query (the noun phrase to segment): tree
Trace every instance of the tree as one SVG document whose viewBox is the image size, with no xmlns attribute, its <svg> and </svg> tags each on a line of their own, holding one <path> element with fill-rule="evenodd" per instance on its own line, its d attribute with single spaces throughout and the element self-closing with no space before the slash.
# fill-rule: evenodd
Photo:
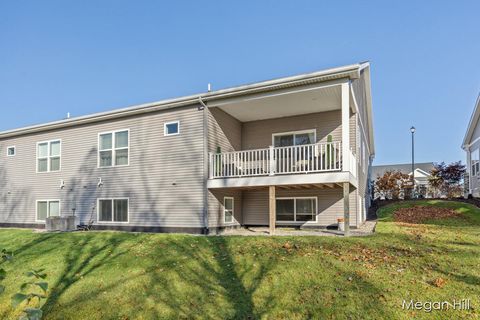
<svg viewBox="0 0 480 320">
<path fill-rule="evenodd" d="M 431 176 L 429 178 L 429 183 L 430 187 L 434 190 L 437 197 L 440 193 L 445 195 L 449 198 L 458 197 L 462 195 L 462 184 L 464 176 L 466 170 L 465 165 L 462 165 L 460 161 L 447 165 L 443 162 L 434 165 L 434 167 L 431 172 Z"/>
<path fill-rule="evenodd" d="M 403 197 L 407 196 L 411 193 L 406 190 L 412 188 L 410 176 L 399 171 L 386 171 L 383 176 L 378 177 L 375 182 L 375 192 L 388 199 L 398 199 L 403 196 Z"/>
</svg>

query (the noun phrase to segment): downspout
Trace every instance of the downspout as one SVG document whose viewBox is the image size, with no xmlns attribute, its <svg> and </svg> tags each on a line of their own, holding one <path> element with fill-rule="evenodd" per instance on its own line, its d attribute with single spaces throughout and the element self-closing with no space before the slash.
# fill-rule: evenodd
<svg viewBox="0 0 480 320">
<path fill-rule="evenodd" d="M 208 206 L 208 187 L 207 187 L 209 171 L 208 162 L 208 109 L 207 105 L 203 101 L 201 96 L 199 96 L 199 102 L 203 111 L 203 183 L 204 187 L 203 188 L 204 195 L 203 202 L 203 210 L 204 234 L 209 235 L 209 222 L 208 215 L 209 217 Z"/>
</svg>

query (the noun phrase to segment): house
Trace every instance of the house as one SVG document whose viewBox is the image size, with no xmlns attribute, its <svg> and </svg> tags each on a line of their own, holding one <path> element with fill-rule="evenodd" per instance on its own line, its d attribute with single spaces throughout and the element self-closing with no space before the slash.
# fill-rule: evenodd
<svg viewBox="0 0 480 320">
<path fill-rule="evenodd" d="M 471 116 L 463 142 L 462 148 L 466 153 L 467 173 L 465 179 L 465 188 L 467 195 L 472 195 L 475 197 L 480 197 L 480 127 L 479 123 L 480 113 L 480 94 L 476 101 L 473 113 Z"/>
<path fill-rule="evenodd" d="M 223 229 L 241 226 L 269 226 L 272 234 L 277 226 L 320 228 L 337 225 L 337 218 L 344 218 L 348 227 L 359 227 L 366 219 L 366 210 L 369 205 L 368 176 L 374 153 L 369 63 L 361 63 L 311 73 L 267 81 L 79 117 L 7 131 L 0 132 L 0 227 L 44 227 L 46 217 L 75 215 L 81 224 L 92 224 L 95 229 L 165 232 L 213 233 Z"/>
<path fill-rule="evenodd" d="M 427 162 L 425 163 L 414 163 L 414 179 L 417 192 L 424 197 L 432 197 L 431 193 L 428 189 L 428 179 L 432 170 L 434 167 L 434 162 Z M 373 184 L 377 178 L 381 177 L 388 171 L 397 171 L 410 176 L 412 175 L 412 166 L 411 162 L 406 164 L 400 164 L 380 165 L 372 166 L 372 173 L 371 175 L 372 181 Z M 374 193 L 374 199 L 379 198 L 381 194 Z"/>
</svg>

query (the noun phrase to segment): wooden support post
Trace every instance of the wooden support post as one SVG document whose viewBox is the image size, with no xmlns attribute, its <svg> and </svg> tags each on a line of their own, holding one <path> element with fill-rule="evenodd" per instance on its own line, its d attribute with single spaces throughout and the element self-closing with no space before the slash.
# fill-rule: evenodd
<svg viewBox="0 0 480 320">
<path fill-rule="evenodd" d="M 350 216 L 350 203 L 349 199 L 350 193 L 350 184 L 349 182 L 345 182 L 344 184 L 343 182 L 343 189 L 344 209 L 344 219 L 345 227 L 344 236 L 349 236 L 350 234 L 350 222 L 349 224 Z"/>
<path fill-rule="evenodd" d="M 271 236 L 275 233 L 276 215 L 276 203 L 275 186 L 269 186 L 269 232 Z"/>
</svg>

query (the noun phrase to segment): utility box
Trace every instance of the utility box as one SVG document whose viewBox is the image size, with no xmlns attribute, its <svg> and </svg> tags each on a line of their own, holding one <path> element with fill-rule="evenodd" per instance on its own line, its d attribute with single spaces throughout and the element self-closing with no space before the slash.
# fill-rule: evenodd
<svg viewBox="0 0 480 320">
<path fill-rule="evenodd" d="M 77 225 L 75 216 L 54 216 L 50 217 L 47 217 L 45 222 L 45 226 L 47 231 L 72 231 L 76 230 L 76 225 Z"/>
</svg>

